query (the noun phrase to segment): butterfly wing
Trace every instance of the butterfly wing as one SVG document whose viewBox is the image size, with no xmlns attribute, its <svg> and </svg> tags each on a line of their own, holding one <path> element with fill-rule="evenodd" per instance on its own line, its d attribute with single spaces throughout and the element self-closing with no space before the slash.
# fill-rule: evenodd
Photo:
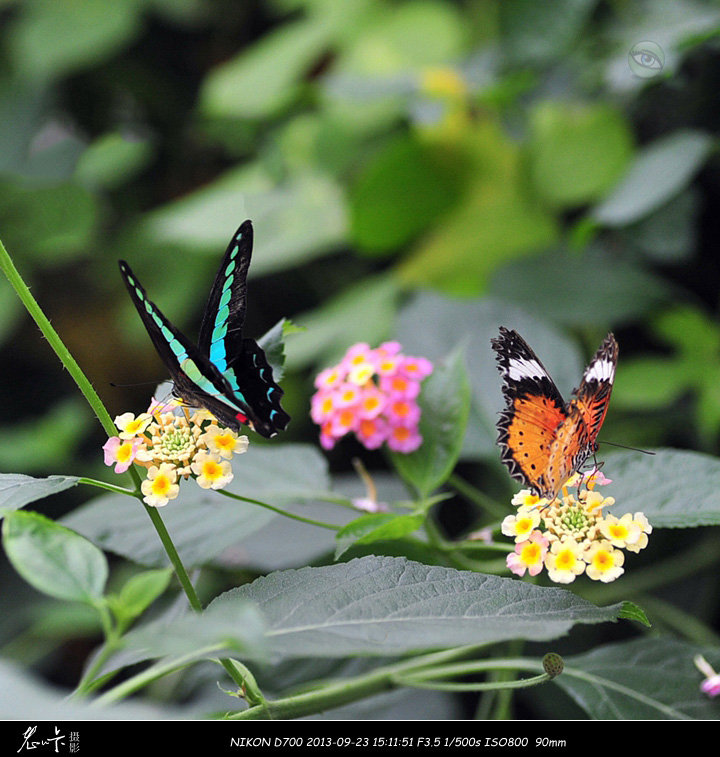
<svg viewBox="0 0 720 757">
<path fill-rule="evenodd" d="M 243 336 L 247 297 L 247 277 L 253 248 L 253 230 L 251 221 L 247 220 L 238 229 L 229 244 L 212 286 L 204 312 L 199 335 L 198 347 L 223 376 L 229 386 L 231 403 L 246 409 L 254 429 L 265 436 L 271 436 L 286 427 L 291 417 L 279 405 L 283 392 L 274 380 L 272 370 L 261 347 L 253 340 Z"/>
<path fill-rule="evenodd" d="M 580 446 L 580 453 L 586 455 L 578 466 L 597 449 L 597 437 L 606 415 L 614 381 L 618 356 L 618 346 L 613 334 L 609 333 L 605 338 L 585 371 L 579 388 L 574 392 L 575 396 L 570 402 L 570 413 L 574 415 L 576 411 L 585 429 L 585 435 Z"/>
<path fill-rule="evenodd" d="M 250 416 L 245 407 L 239 404 L 232 406 L 219 398 L 232 394 L 232 389 L 219 371 L 201 351 L 174 326 L 148 297 L 144 289 L 126 261 L 119 261 L 120 271 L 133 302 L 159 355 L 168 369 L 174 384 L 174 392 L 190 406 L 207 408 L 226 426 L 238 431 L 242 423 L 247 423 Z"/>
<path fill-rule="evenodd" d="M 566 406 L 558 390 L 547 371 L 532 350 L 517 332 L 501 327 L 499 336 L 491 340 L 503 381 L 502 391 L 506 402 L 506 408 L 500 415 L 498 423 L 498 442 L 501 452 L 501 458 L 512 476 L 531 488 L 539 496 L 552 499 L 557 491 L 554 480 L 548 478 L 549 465 L 553 451 L 557 446 L 557 431 L 567 419 Z"/>
</svg>

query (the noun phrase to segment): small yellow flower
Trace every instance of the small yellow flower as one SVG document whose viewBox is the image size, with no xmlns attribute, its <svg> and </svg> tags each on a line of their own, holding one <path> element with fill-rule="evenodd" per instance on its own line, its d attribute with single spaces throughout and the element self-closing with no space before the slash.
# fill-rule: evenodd
<svg viewBox="0 0 720 757">
<path fill-rule="evenodd" d="M 249 443 L 246 435 L 240 436 L 230 429 L 222 428 L 212 424 L 207 430 L 198 440 L 198 444 L 204 444 L 212 453 L 216 454 L 225 459 L 231 459 L 233 454 L 241 454 L 246 452 Z"/>
<path fill-rule="evenodd" d="M 537 507 L 547 504 L 548 500 L 545 498 L 541 498 L 536 495 L 529 489 L 523 489 L 513 496 L 511 502 L 514 506 Z"/>
<path fill-rule="evenodd" d="M 639 534 L 637 540 L 625 546 L 628 550 L 636 553 L 647 546 L 648 542 L 648 534 L 652 533 L 652 527 L 648 521 L 647 517 L 641 512 L 635 512 L 633 519 L 633 523 L 639 528 Z"/>
<path fill-rule="evenodd" d="M 141 485 L 141 490 L 144 495 L 143 499 L 147 505 L 154 507 L 160 507 L 165 505 L 169 500 L 177 497 L 179 492 L 179 487 L 176 482 L 177 476 L 175 469 L 170 463 L 164 463 L 159 466 L 151 466 L 148 470 L 148 477 Z"/>
<path fill-rule="evenodd" d="M 526 569 L 531 576 L 535 576 L 542 570 L 548 546 L 548 540 L 538 531 L 534 531 L 527 540 L 516 544 L 515 551 L 507 556 L 507 566 L 514 573 L 523 577 Z"/>
<path fill-rule="evenodd" d="M 584 572 L 586 567 L 582 554 L 582 546 L 571 537 L 566 537 L 561 540 L 554 541 L 545 559 L 545 563 L 550 579 L 558 583 L 572 583 L 576 577 Z"/>
<path fill-rule="evenodd" d="M 206 489 L 219 489 L 224 487 L 233 479 L 233 475 L 230 463 L 201 450 L 195 457 L 191 467 L 192 471 L 197 477 L 197 482 L 200 487 Z"/>
<path fill-rule="evenodd" d="M 631 544 L 635 544 L 641 536 L 641 528 L 635 523 L 632 514 L 628 513 L 619 518 L 613 515 L 608 515 L 600 522 L 599 527 L 601 533 L 613 546 L 621 548 L 627 548 Z"/>
<path fill-rule="evenodd" d="M 624 554 L 621 550 L 614 549 L 610 542 L 605 542 L 602 541 L 593 543 L 585 553 L 584 558 L 588 565 L 586 571 L 589 578 L 606 583 L 616 580 L 625 571 L 622 567 L 624 560 Z"/>
<path fill-rule="evenodd" d="M 114 423 L 120 431 L 119 437 L 124 440 L 129 440 L 145 431 L 152 420 L 152 416 L 148 413 L 142 413 L 136 418 L 133 413 L 128 412 L 114 418 Z"/>
<path fill-rule="evenodd" d="M 528 539 L 533 530 L 539 525 L 541 518 L 539 513 L 536 509 L 532 509 L 528 507 L 520 507 L 515 515 L 508 515 L 503 521 L 501 525 L 501 530 L 504 535 L 514 537 L 516 543 L 522 542 Z"/>
<path fill-rule="evenodd" d="M 611 506 L 615 503 L 615 499 L 611 497 L 605 497 L 598 491 L 591 490 L 587 492 L 584 502 L 587 512 L 600 512 L 602 508 Z"/>
</svg>

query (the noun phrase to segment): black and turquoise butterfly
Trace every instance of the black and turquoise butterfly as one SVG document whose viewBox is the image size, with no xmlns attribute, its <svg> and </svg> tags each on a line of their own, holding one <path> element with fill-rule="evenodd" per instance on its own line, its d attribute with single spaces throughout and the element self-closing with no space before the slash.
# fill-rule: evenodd
<svg viewBox="0 0 720 757">
<path fill-rule="evenodd" d="M 248 220 L 243 223 L 232 238 L 216 276 L 204 311 L 197 347 L 172 325 L 155 304 L 147 298 L 146 292 L 126 262 L 119 261 L 120 270 L 131 297 L 159 355 L 169 371 L 174 384 L 173 394 L 189 406 L 206 408 L 226 427 L 239 431 L 243 423 L 265 437 L 271 437 L 287 426 L 290 418 L 279 403 L 284 391 L 276 384 L 263 349 L 253 340 L 242 335 L 245 317 L 247 294 L 246 280 L 251 258 L 253 239 L 252 223 Z"/>
</svg>

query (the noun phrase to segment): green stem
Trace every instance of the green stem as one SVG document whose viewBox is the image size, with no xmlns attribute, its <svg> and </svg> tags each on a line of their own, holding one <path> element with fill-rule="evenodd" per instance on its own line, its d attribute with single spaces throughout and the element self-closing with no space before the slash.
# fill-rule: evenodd
<svg viewBox="0 0 720 757">
<path fill-rule="evenodd" d="M 162 519 L 157 509 L 144 505 L 147 512 L 156 530 L 181 585 L 193 610 L 197 612 L 202 612 L 202 605 L 198 597 L 193 585 Z"/>
<path fill-rule="evenodd" d="M 340 530 L 342 526 L 331 524 L 305 517 L 294 514 L 265 502 L 233 493 L 219 488 L 218 493 L 237 500 L 260 506 L 286 517 L 308 524 L 332 530 Z"/>
<path fill-rule="evenodd" d="M 215 644 L 180 657 L 174 658 L 169 661 L 164 660 L 155 664 L 138 674 L 122 682 L 93 701 L 93 705 L 100 707 L 114 703 L 123 699 L 148 685 L 156 680 L 186 667 L 189 663 L 202 658 L 210 657 L 221 648 L 224 644 Z"/>
<path fill-rule="evenodd" d="M 448 479 L 448 483 L 469 500 L 474 503 L 494 517 L 502 519 L 510 512 L 510 508 L 498 502 L 467 482 L 455 473 L 452 473 Z"/>
<path fill-rule="evenodd" d="M 85 477 L 80 477 L 77 483 L 93 486 L 104 489 L 111 492 L 133 496 L 137 493 L 133 490 L 106 482 Z"/>
<path fill-rule="evenodd" d="M 230 716 L 234 720 L 273 719 L 294 719 L 337 707 L 383 692 L 409 685 L 425 686 L 425 682 L 432 679 L 436 671 L 452 671 L 453 675 L 458 675 L 491 669 L 529 669 L 543 674 L 534 679 L 525 679 L 521 686 L 534 685 L 548 679 L 544 674 L 541 662 L 534 660 L 518 659 L 475 662 L 449 667 L 446 663 L 478 652 L 482 648 L 478 646 L 468 646 L 455 649 L 433 653 L 390 665 L 353 678 L 331 683 L 277 700 L 267 700 L 261 704 Z M 508 688 L 510 684 L 504 681 L 500 686 Z M 431 688 L 443 688 L 445 684 L 441 683 Z"/>
</svg>

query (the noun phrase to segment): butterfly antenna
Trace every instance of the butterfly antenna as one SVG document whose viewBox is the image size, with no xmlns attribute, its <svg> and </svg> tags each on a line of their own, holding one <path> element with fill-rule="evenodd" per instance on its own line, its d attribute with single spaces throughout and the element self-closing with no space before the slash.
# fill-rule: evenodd
<svg viewBox="0 0 720 757">
<path fill-rule="evenodd" d="M 606 444 L 617 447 L 639 452 L 645 454 L 654 456 L 655 452 L 634 447 L 617 443 L 606 441 L 599 441 L 598 444 Z"/>
<path fill-rule="evenodd" d="M 124 384 L 120 384 L 113 382 L 109 382 L 109 385 L 115 388 L 124 388 L 142 386 L 153 385 L 157 385 L 166 379 L 161 380 L 141 382 L 136 382 Z"/>
</svg>

